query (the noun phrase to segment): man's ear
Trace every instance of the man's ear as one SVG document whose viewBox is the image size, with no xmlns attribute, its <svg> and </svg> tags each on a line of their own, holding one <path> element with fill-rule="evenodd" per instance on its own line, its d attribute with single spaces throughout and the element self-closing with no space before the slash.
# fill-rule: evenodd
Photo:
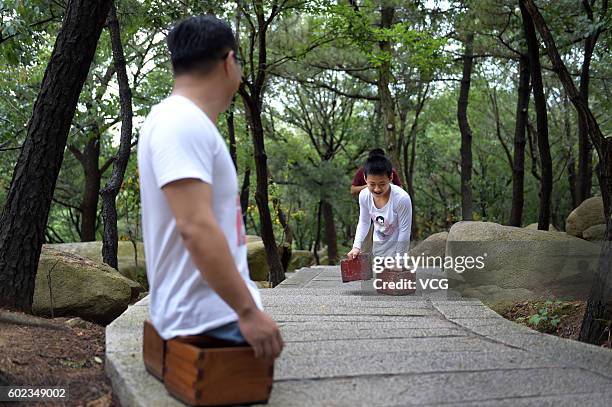
<svg viewBox="0 0 612 407">
<path fill-rule="evenodd" d="M 229 75 L 231 71 L 230 61 L 231 55 L 231 50 L 226 57 L 227 58 L 223 59 L 223 68 L 226 75 Z"/>
</svg>

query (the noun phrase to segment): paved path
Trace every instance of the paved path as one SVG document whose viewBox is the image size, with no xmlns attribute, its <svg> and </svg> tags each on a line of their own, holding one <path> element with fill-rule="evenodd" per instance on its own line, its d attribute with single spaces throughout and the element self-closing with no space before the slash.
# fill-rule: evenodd
<svg viewBox="0 0 612 407">
<path fill-rule="evenodd" d="M 370 295 L 359 282 L 341 284 L 338 267 L 316 267 L 298 271 L 276 289 L 262 290 L 266 310 L 274 317 L 281 327 L 286 347 L 275 368 L 275 382 L 269 406 L 398 406 L 421 405 L 494 406 L 612 406 L 612 351 L 538 333 L 505 320 L 478 301 L 440 299 L 426 295 L 418 297 L 384 297 Z M 146 298 L 130 308 L 107 328 L 106 370 L 112 381 L 114 390 L 123 406 L 181 406 L 166 393 L 162 385 L 144 371 L 141 353 L 141 327 L 148 311 Z"/>
</svg>

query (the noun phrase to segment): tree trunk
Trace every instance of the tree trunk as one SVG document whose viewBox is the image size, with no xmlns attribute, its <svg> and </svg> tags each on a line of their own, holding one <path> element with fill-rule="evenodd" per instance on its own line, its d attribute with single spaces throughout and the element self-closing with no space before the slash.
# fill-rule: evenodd
<svg viewBox="0 0 612 407">
<path fill-rule="evenodd" d="M 520 227 L 522 223 L 522 218 L 524 203 L 524 173 L 525 153 L 526 137 L 525 137 L 528 114 L 530 87 L 529 62 L 527 57 L 522 55 L 519 61 L 519 71 L 518 96 L 516 112 L 516 120 L 514 142 L 512 184 L 513 183 L 512 205 L 509 223 L 510 226 Z"/>
<path fill-rule="evenodd" d="M 268 192 L 268 173 L 267 158 L 265 150 L 263 126 L 261 120 L 261 111 L 259 106 L 250 98 L 243 98 L 248 120 L 252 136 L 254 148 L 254 155 L 257 177 L 255 198 L 259 213 L 260 218 L 261 236 L 265 247 L 266 255 L 270 272 L 270 281 L 274 287 L 285 279 L 285 275 L 279 255 L 277 245 L 274 234 L 272 220 L 269 207 Z"/>
<path fill-rule="evenodd" d="M 413 240 L 418 240 L 419 236 L 419 230 L 415 215 L 416 211 L 415 206 L 414 169 L 416 160 L 416 149 L 417 139 L 418 121 L 423 109 L 428 93 L 430 86 L 429 82 L 419 93 L 418 101 L 415 112 L 415 116 L 411 126 L 408 140 L 404 141 L 403 154 L 404 176 L 408 191 L 409 194 L 412 200 L 412 216 L 411 235 Z M 410 154 L 408 157 L 408 150 L 410 147 Z M 403 124 L 405 119 L 401 119 Z M 404 135 L 403 131 L 399 134 Z"/>
<path fill-rule="evenodd" d="M 250 177 L 251 169 L 247 168 L 244 174 L 243 181 L 241 188 L 240 196 L 241 212 L 242 210 L 243 221 L 246 226 L 247 222 L 247 214 L 249 202 Z"/>
<path fill-rule="evenodd" d="M 592 165 L 591 161 L 592 149 L 588 134 L 588 125 L 585 119 L 580 115 L 578 115 L 578 136 L 579 140 L 578 175 L 577 183 L 578 191 L 576 206 L 591 197 L 592 179 Z M 602 28 L 593 29 L 584 41 L 584 56 L 580 76 L 579 93 L 584 103 L 588 106 L 589 94 L 590 70 L 590 65 L 594 49 Z M 594 19 L 593 12 L 588 2 L 583 1 L 589 20 L 593 23 Z M 607 0 L 603 6 L 604 10 L 607 8 Z"/>
<path fill-rule="evenodd" d="M 104 227 L 102 253 L 103 262 L 116 269 L 118 268 L 117 252 L 118 248 L 118 238 L 117 221 L 116 198 L 120 191 L 130 156 L 132 132 L 132 96 L 127 75 L 125 58 L 121 41 L 120 29 L 115 6 L 112 4 L 107 23 L 110 35 L 113 59 L 116 68 L 119 87 L 120 106 L 122 121 L 121 128 L 120 143 L 109 181 L 101 193 L 103 204 L 102 215 L 104 222 Z"/>
<path fill-rule="evenodd" d="M 607 328 L 608 334 L 612 328 L 612 138 L 607 138 L 602 141 L 599 171 L 599 182 L 601 187 L 606 223 L 606 228 L 599 261 L 598 270 L 594 278 L 579 336 L 579 340 L 593 344 L 600 344 Z"/>
<path fill-rule="evenodd" d="M 328 259 L 328 264 L 333 265 L 337 263 L 338 259 L 337 237 L 337 233 L 334 220 L 333 207 L 329 201 L 323 200 L 322 203 L 322 213 L 324 221 L 325 233 L 325 238 L 327 247 Z"/>
<path fill-rule="evenodd" d="M 578 205 L 577 176 L 576 171 L 576 164 L 572 149 L 573 143 L 571 129 L 572 125 L 569 113 L 569 101 L 566 93 L 564 94 L 563 101 L 563 110 L 564 120 L 563 118 L 564 131 L 567 142 L 566 150 L 567 154 L 568 184 L 570 192 L 572 208 L 576 208 Z"/>
<path fill-rule="evenodd" d="M 382 120 L 382 128 L 387 149 L 387 153 L 391 161 L 396 168 L 400 168 L 400 164 L 398 144 L 396 135 L 394 102 L 390 91 L 389 86 L 392 81 L 391 65 L 392 45 L 390 41 L 386 40 L 379 42 L 380 51 L 385 54 L 378 70 L 378 90 Z M 392 27 L 394 14 L 394 7 L 381 7 L 381 28 L 383 29 Z"/>
<path fill-rule="evenodd" d="M 280 256 L 282 265 L 285 272 L 287 272 L 290 261 L 291 260 L 292 252 L 293 233 L 287 218 L 284 213 L 281 206 L 279 198 L 273 198 L 273 206 L 275 210 L 277 217 L 283 228 L 284 233 Z"/>
<path fill-rule="evenodd" d="M 68 134 L 82 87 L 87 75 L 110 4 L 109 0 L 71 0 L 67 7 L 64 19 L 42 81 L 41 89 L 34 106 L 31 118 L 28 124 L 27 135 L 17 162 L 0 221 L 0 305 L 27 311 L 31 310 L 35 278 L 47 221 L 57 177 L 61 167 Z"/>
<path fill-rule="evenodd" d="M 235 136 L 234 115 L 234 104 L 233 102 L 226 116 L 226 121 L 228 130 L 229 144 L 229 150 L 236 172 L 238 169 L 237 163 L 236 140 Z"/>
<path fill-rule="evenodd" d="M 610 243 L 612 239 L 612 138 L 605 138 L 594 116 L 576 88 L 568 71 L 560 56 L 550 32 L 542 16 L 532 0 L 522 0 L 530 14 L 538 31 L 544 42 L 555 73 L 557 74 L 566 92 L 577 111 L 587 123 L 590 140 L 599 155 L 599 169 L 598 174 L 602 197 L 606 222 L 606 229 L 600 257 L 598 273 L 593 283 L 579 337 L 581 341 L 596 344 L 612 319 L 612 247 Z"/>
<path fill-rule="evenodd" d="M 81 218 L 80 236 L 82 242 L 95 241 L 96 236 L 97 213 L 101 180 L 101 172 L 99 168 L 100 146 L 100 136 L 96 128 L 97 133 L 89 140 L 84 149 L 82 155 L 83 161 L 81 162 L 84 172 L 85 182 L 83 194 L 80 208 L 82 217 Z"/>
<path fill-rule="evenodd" d="M 528 49 L 530 71 L 533 91 L 537 122 L 537 142 L 540 155 L 541 174 L 540 191 L 540 201 L 538 225 L 539 230 L 549 230 L 551 199 L 553 180 L 552 160 L 550 150 L 548 135 L 548 124 L 546 100 L 544 93 L 544 88 L 539 57 L 539 46 L 532 19 L 521 0 L 520 5 L 522 17 L 523 27 Z"/>
<path fill-rule="evenodd" d="M 473 213 L 472 186 L 471 180 L 472 174 L 472 135 L 467 116 L 467 112 L 473 62 L 473 45 L 474 33 L 468 33 L 465 42 L 465 54 L 463 60 L 463 69 L 457 115 L 461 137 L 461 183 L 462 205 L 462 220 L 473 220 L 472 211 Z"/>
<path fill-rule="evenodd" d="M 322 201 L 319 201 L 318 205 L 317 206 L 317 217 L 316 232 L 316 236 L 314 244 L 313 253 L 315 260 L 315 264 L 318 265 L 320 264 L 320 259 L 318 253 L 320 242 L 321 223 Z"/>
</svg>

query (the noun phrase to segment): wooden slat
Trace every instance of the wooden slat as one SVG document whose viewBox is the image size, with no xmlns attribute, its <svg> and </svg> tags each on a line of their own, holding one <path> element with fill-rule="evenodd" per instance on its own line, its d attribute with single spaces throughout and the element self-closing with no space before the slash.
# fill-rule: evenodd
<svg viewBox="0 0 612 407">
<path fill-rule="evenodd" d="M 271 364 L 262 359 L 256 359 L 251 348 L 238 348 L 207 350 L 205 354 L 204 378 L 202 390 L 202 397 L 208 405 L 223 404 L 233 404 L 250 403 L 268 400 L 273 379 L 271 375 Z M 231 382 L 231 386 L 226 385 Z"/>
<path fill-rule="evenodd" d="M 160 380 L 163 380 L 164 353 L 165 351 L 164 340 L 160 337 L 150 321 L 146 320 L 144 324 L 143 331 L 143 358 L 146 369 L 155 377 Z"/>
<path fill-rule="evenodd" d="M 203 358 L 201 352 L 201 348 L 187 343 L 183 343 L 172 339 L 167 341 L 166 348 L 166 352 L 171 352 L 176 354 L 183 359 L 195 361 Z"/>
</svg>

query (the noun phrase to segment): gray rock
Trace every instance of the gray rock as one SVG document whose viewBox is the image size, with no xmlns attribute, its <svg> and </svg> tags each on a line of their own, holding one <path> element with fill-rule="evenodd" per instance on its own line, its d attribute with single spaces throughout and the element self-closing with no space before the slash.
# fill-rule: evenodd
<svg viewBox="0 0 612 407">
<path fill-rule="evenodd" d="M 128 279 L 115 270 L 103 263 L 98 263 L 77 255 L 48 248 L 43 248 L 40 259 L 35 284 L 35 288 L 32 309 L 35 314 L 44 315 L 51 315 L 51 297 L 53 302 L 53 316 L 75 316 L 98 323 L 106 324 L 112 321 L 124 311 L 133 298 L 137 297 L 142 288 L 135 282 Z M 49 288 L 49 280 L 51 284 L 51 296 Z"/>
<path fill-rule="evenodd" d="M 597 224 L 599 225 L 594 225 L 590 227 L 583 231 L 583 237 L 585 240 L 595 242 L 604 240 L 605 232 L 606 228 L 606 224 Z"/>
<path fill-rule="evenodd" d="M 521 301 L 533 300 L 539 297 L 538 295 L 531 291 L 524 288 L 505 289 L 494 285 L 483 285 L 485 286 L 469 287 L 461 291 L 464 296 L 479 299 L 489 306 L 495 309 Z"/>
<path fill-rule="evenodd" d="M 599 246 L 575 237 L 560 233 L 505 226 L 488 222 L 457 222 L 450 230 L 446 247 L 446 257 L 465 260 L 466 256 L 476 257 L 480 256 L 482 261 L 480 268 L 474 267 L 463 270 L 460 274 L 464 281 L 459 289 L 482 286 L 495 286 L 505 289 L 526 289 L 532 291 L 548 290 L 552 287 L 563 289 L 565 294 L 572 295 L 572 291 L 591 282 L 600 252 Z M 444 267 L 448 275 L 454 272 L 453 267 Z M 457 272 L 462 270 L 456 267 Z"/>
<path fill-rule="evenodd" d="M 136 252 L 131 241 L 118 241 L 118 271 L 123 275 L 129 279 L 137 282 L 146 289 L 148 289 L 148 283 L 146 273 L 144 246 L 143 242 L 136 242 Z M 96 262 L 102 262 L 102 241 L 94 241 L 92 242 L 82 242 L 55 244 L 48 244 L 43 246 L 50 248 L 79 255 L 87 258 Z"/>
<path fill-rule="evenodd" d="M 263 240 L 255 240 L 254 241 L 247 243 L 247 256 L 250 278 L 254 281 L 268 281 L 269 272 Z"/>
<path fill-rule="evenodd" d="M 292 250 L 291 257 L 288 267 L 288 271 L 293 271 L 301 268 L 310 266 L 310 265 L 314 264 L 314 257 L 311 251 L 303 250 Z"/>
<path fill-rule="evenodd" d="M 532 223 L 524 227 L 527 229 L 538 230 L 538 223 Z M 554 225 L 550 224 L 549 225 L 548 231 L 558 231 L 558 230 Z"/>
<path fill-rule="evenodd" d="M 582 237 L 585 230 L 592 226 L 605 223 L 605 219 L 603 207 L 603 202 L 601 197 L 592 197 L 584 201 L 570 213 L 566 220 L 566 225 L 565 227 L 568 234 L 579 237 Z"/>
<path fill-rule="evenodd" d="M 446 245 L 446 241 L 448 237 L 448 232 L 445 231 L 437 233 L 431 235 L 421 242 L 419 243 L 409 251 L 409 256 L 439 256 L 444 257 L 445 253 Z"/>
<path fill-rule="evenodd" d="M 256 235 L 246 235 L 247 239 L 247 243 L 258 242 L 258 241 L 260 242 L 262 241 L 261 237 L 260 237 Z"/>
<path fill-rule="evenodd" d="M 65 324 L 71 327 L 76 328 L 85 328 L 86 326 L 86 322 L 82 319 L 78 317 L 74 317 L 66 321 Z"/>
</svg>

